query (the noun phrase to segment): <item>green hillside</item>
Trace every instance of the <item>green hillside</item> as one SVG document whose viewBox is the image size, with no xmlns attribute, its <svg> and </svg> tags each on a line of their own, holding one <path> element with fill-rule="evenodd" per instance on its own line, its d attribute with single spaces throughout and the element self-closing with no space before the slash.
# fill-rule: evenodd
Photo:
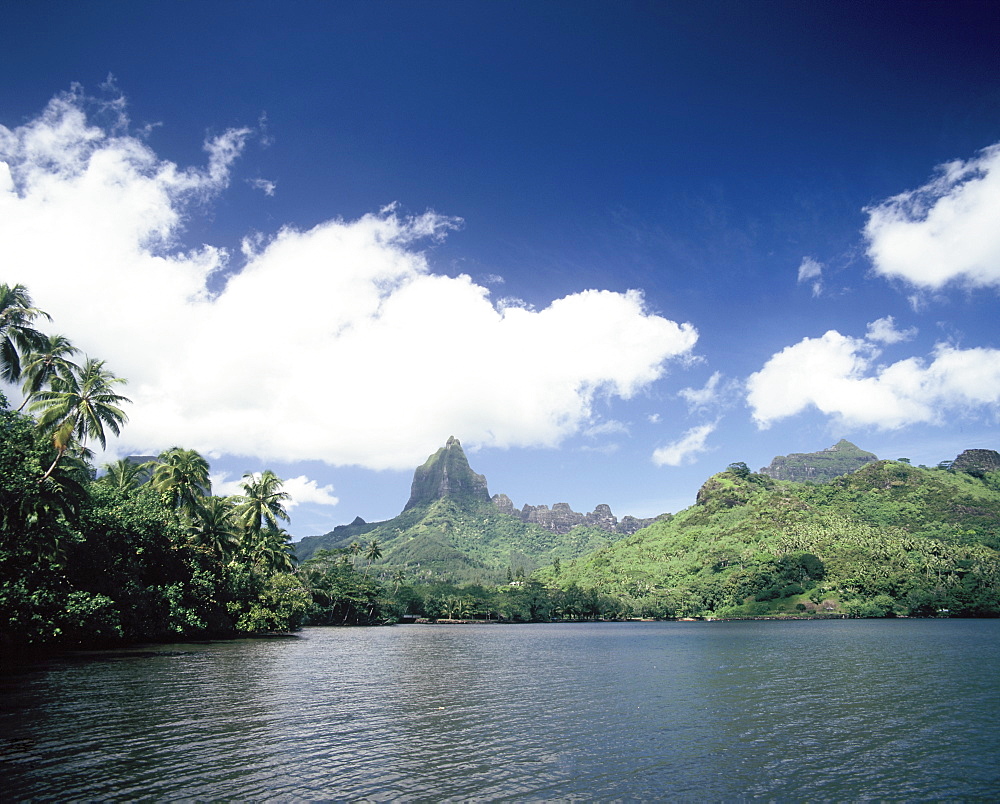
<svg viewBox="0 0 1000 804">
<path fill-rule="evenodd" d="M 959 472 L 919 468 L 892 461 L 877 461 L 825 484 L 783 482 L 736 465 L 706 481 L 694 506 L 586 557 L 543 569 L 537 575 L 543 582 L 565 588 L 575 584 L 619 601 L 622 608 L 643 616 L 747 616 L 780 613 L 836 613 L 873 616 L 888 614 L 997 616 L 1000 609 L 1000 472 L 977 477 Z"/>
<path fill-rule="evenodd" d="M 459 440 L 452 438 L 415 471 L 410 497 L 401 515 L 383 522 L 367 523 L 360 519 L 321 536 L 307 537 L 294 545 L 297 559 L 303 563 L 321 549 L 347 548 L 353 543 L 358 544 L 357 566 L 368 566 L 367 550 L 374 540 L 381 555 L 371 560 L 372 569 L 384 574 L 402 571 L 408 581 L 449 581 L 455 583 L 496 583 L 529 573 L 556 560 L 569 560 L 610 545 L 621 536 L 593 527 L 578 527 L 562 535 L 503 513 L 491 501 L 485 478 L 471 470 Z"/>
</svg>

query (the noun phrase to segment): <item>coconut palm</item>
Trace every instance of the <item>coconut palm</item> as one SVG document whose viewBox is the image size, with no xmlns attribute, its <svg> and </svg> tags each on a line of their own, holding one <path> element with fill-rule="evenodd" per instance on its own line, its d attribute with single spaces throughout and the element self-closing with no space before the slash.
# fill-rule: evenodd
<svg viewBox="0 0 1000 804">
<path fill-rule="evenodd" d="M 263 529 L 260 533 L 255 554 L 256 559 L 272 572 L 289 572 L 293 569 L 292 548 L 290 541 L 290 536 L 283 528 L 269 527 Z"/>
<path fill-rule="evenodd" d="M 22 389 L 24 398 L 18 410 L 22 410 L 38 392 L 50 385 L 56 377 L 68 378 L 81 369 L 68 358 L 80 352 L 65 336 L 59 335 L 43 336 L 36 349 L 28 353 L 22 361 L 21 373 L 25 380 Z"/>
<path fill-rule="evenodd" d="M 283 481 L 270 470 L 265 470 L 262 474 L 248 473 L 244 474 L 242 483 L 244 494 L 238 497 L 238 513 L 252 548 L 262 543 L 262 534 L 265 529 L 280 530 L 279 520 L 286 522 L 290 519 L 283 504 L 292 498 L 287 492 L 282 491 Z"/>
<path fill-rule="evenodd" d="M 38 426 L 42 431 L 51 433 L 57 454 L 52 464 L 39 481 L 42 482 L 48 478 L 74 441 L 83 446 L 87 440 L 94 439 L 106 448 L 105 427 L 118 436 L 127 417 L 120 405 L 131 400 L 114 392 L 114 385 L 126 383 L 106 369 L 103 361 L 87 357 L 82 367 L 68 376 L 55 376 L 49 389 L 37 392 L 28 409 L 39 413 Z"/>
<path fill-rule="evenodd" d="M 23 285 L 18 284 L 12 287 L 0 282 L 0 377 L 10 383 L 15 383 L 20 379 L 22 371 L 21 362 L 21 355 L 35 350 L 41 345 L 44 336 L 31 325 L 36 318 L 52 319 L 48 314 L 34 306 L 29 293 Z"/>
<path fill-rule="evenodd" d="M 61 521 L 76 522 L 82 509 L 90 499 L 87 489 L 91 476 L 90 464 L 71 450 L 40 486 L 38 497 L 34 499 L 30 510 L 22 510 L 23 521 L 32 523 L 32 542 L 36 557 L 54 559 L 62 557 L 64 529 L 56 527 L 51 527 L 51 523 Z"/>
<path fill-rule="evenodd" d="M 233 554 L 240 546 L 240 529 L 236 511 L 236 505 L 233 499 L 214 496 L 206 496 L 199 501 L 196 513 L 193 519 L 190 533 L 193 541 L 198 545 L 208 548 L 218 556 L 220 560 L 224 560 Z"/>
<path fill-rule="evenodd" d="M 135 490 L 144 483 L 154 462 L 137 463 L 130 459 L 126 458 L 103 465 L 106 473 L 97 481 L 122 492 Z"/>
<path fill-rule="evenodd" d="M 379 545 L 377 539 L 372 539 L 369 544 L 365 552 L 365 557 L 367 560 L 365 571 L 366 576 L 372 562 L 382 557 L 382 553 Z"/>
<path fill-rule="evenodd" d="M 209 464 L 197 451 L 173 447 L 159 455 L 152 477 L 152 485 L 165 499 L 170 506 L 179 510 L 189 523 L 193 521 L 203 498 L 210 494 Z"/>
</svg>

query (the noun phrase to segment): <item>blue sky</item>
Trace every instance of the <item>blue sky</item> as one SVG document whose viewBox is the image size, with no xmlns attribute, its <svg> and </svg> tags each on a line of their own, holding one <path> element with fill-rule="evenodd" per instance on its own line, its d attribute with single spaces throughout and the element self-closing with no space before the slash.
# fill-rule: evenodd
<svg viewBox="0 0 1000 804">
<path fill-rule="evenodd" d="M 968 448 L 998 448 L 1000 231 L 1000 7 L 989 2 L 911 3 L 662 2 L 62 3 L 5 3 L 0 95 L 0 258 L 2 281 L 26 284 L 58 330 L 129 380 L 130 423 L 107 457 L 185 446 L 209 455 L 220 492 L 244 473 L 270 467 L 290 482 L 294 538 L 326 531 L 359 515 L 370 521 L 394 516 L 406 501 L 413 468 L 453 434 L 463 441 L 473 467 L 518 505 L 567 502 L 581 512 L 607 502 L 618 515 L 650 516 L 688 506 L 704 478 L 737 460 L 758 469 L 778 454 L 822 449 L 845 437 L 881 456 L 934 464 Z"/>
</svg>

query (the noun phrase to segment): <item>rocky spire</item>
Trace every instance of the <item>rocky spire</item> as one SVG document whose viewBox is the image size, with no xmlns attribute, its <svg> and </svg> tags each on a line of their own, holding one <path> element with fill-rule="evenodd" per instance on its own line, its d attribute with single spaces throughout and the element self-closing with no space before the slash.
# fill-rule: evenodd
<svg viewBox="0 0 1000 804">
<path fill-rule="evenodd" d="M 450 436 L 445 446 L 430 456 L 426 462 L 416 469 L 411 487 L 411 494 L 404 511 L 420 505 L 428 504 L 442 498 L 454 498 L 462 501 L 489 502 L 490 498 L 485 477 L 472 471 L 458 438 Z"/>
</svg>

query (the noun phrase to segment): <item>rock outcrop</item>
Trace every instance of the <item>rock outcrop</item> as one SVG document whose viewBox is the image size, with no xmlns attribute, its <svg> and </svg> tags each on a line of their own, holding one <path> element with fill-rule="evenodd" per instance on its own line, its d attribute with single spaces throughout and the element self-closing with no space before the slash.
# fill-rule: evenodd
<svg viewBox="0 0 1000 804">
<path fill-rule="evenodd" d="M 952 470 L 980 476 L 986 473 L 1000 471 L 1000 455 L 997 451 L 986 449 L 969 449 L 962 452 L 951 464 Z"/>
<path fill-rule="evenodd" d="M 875 454 L 862 450 L 847 440 L 841 439 L 838 443 L 829 448 L 813 453 L 797 453 L 775 457 L 769 466 L 760 469 L 759 473 L 780 480 L 799 482 L 809 481 L 822 482 L 853 472 L 867 464 L 879 460 Z"/>
<path fill-rule="evenodd" d="M 524 522 L 535 524 L 558 534 L 564 534 L 578 526 L 585 526 L 598 528 L 608 532 L 628 535 L 649 525 L 655 520 L 625 516 L 620 522 L 607 504 L 599 504 L 592 512 L 584 514 L 576 512 L 566 503 L 556 503 L 550 508 L 546 505 L 535 506 L 526 504 L 520 510 L 516 509 L 508 496 L 504 494 L 497 494 L 492 497 L 493 503 L 501 512 L 517 518 Z"/>
<path fill-rule="evenodd" d="M 450 497 L 473 501 L 490 502 L 490 497 L 485 476 L 475 473 L 470 466 L 458 439 L 453 436 L 448 439 L 445 446 L 430 456 L 426 462 L 415 470 L 414 476 L 411 486 L 411 494 L 404 511 L 420 505 L 430 504 L 436 500 Z"/>
</svg>

